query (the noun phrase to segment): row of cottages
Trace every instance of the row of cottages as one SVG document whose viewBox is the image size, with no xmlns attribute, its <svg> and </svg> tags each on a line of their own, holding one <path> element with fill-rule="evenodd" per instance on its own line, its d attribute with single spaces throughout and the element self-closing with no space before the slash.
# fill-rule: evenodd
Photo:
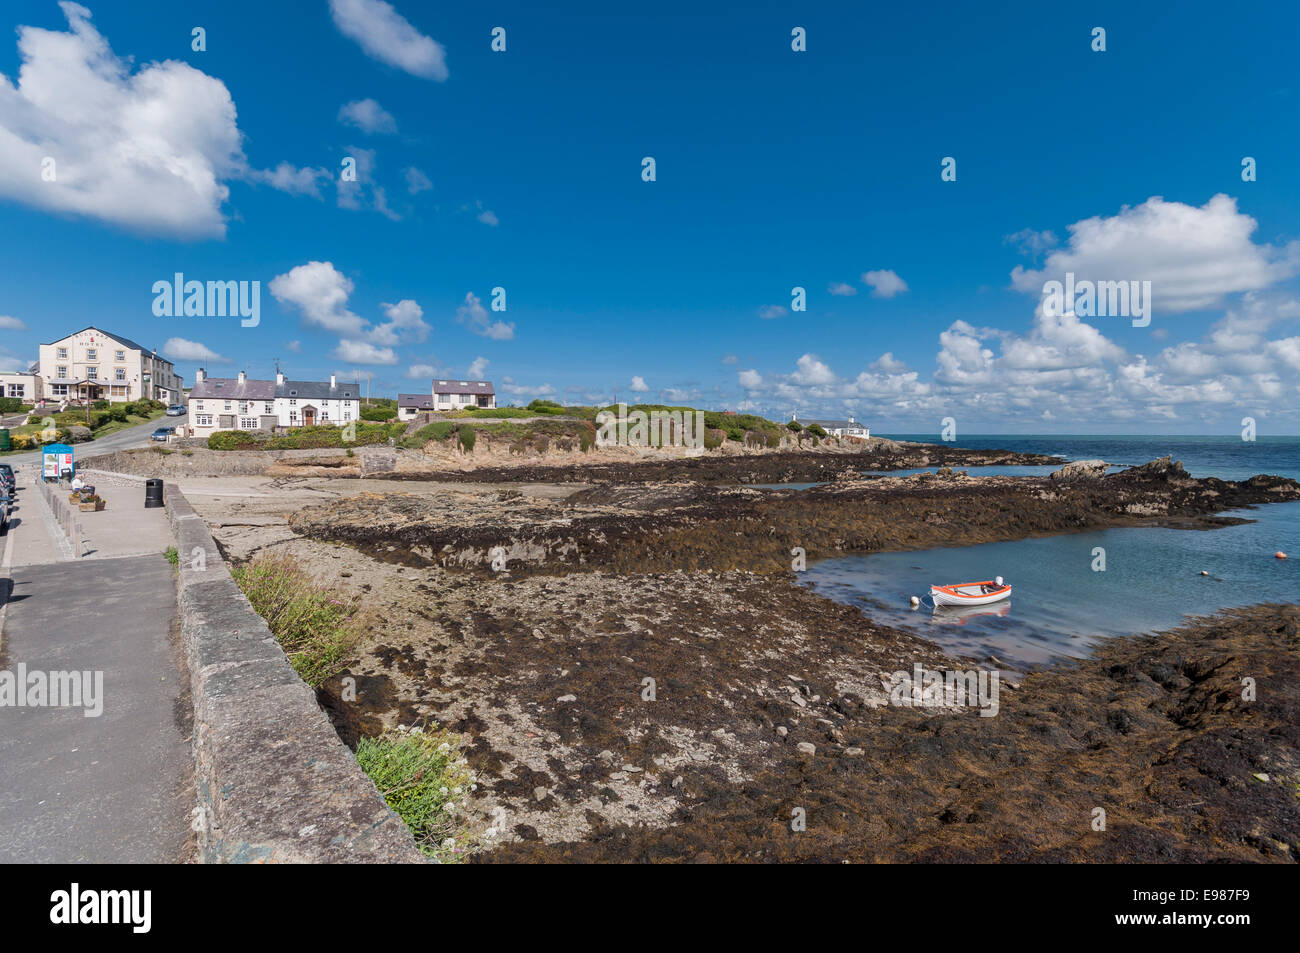
<svg viewBox="0 0 1300 953">
<path fill-rule="evenodd" d="M 488 381 L 433 380 L 430 394 L 399 394 L 398 402 L 399 420 L 409 420 L 432 412 L 446 412 L 470 408 L 482 408 L 491 409 L 497 407 L 493 383 Z"/>
<path fill-rule="evenodd" d="M 342 426 L 360 419 L 360 389 L 356 382 L 339 382 L 333 374 L 328 382 L 288 381 L 283 373 L 277 373 L 275 381 L 249 379 L 242 370 L 236 378 L 209 378 L 204 369 L 199 369 L 188 402 L 188 427 L 190 437 L 206 437 L 219 430 L 265 430 L 329 424 Z"/>
<path fill-rule="evenodd" d="M 121 336 L 91 326 L 39 347 L 38 361 L 23 370 L 0 373 L 0 387 L 4 396 L 17 398 L 29 403 L 44 401 L 58 404 L 104 400 L 121 403 L 147 398 L 174 405 L 183 399 L 183 384 L 172 362 L 160 357 L 158 352 Z"/>
<path fill-rule="evenodd" d="M 853 416 L 849 416 L 848 420 L 832 420 L 812 419 L 800 422 L 806 426 L 814 424 L 820 425 L 830 436 L 841 437 L 852 437 L 864 439 L 870 439 L 870 429 L 861 423 L 856 421 Z M 796 415 L 792 413 L 791 421 L 797 420 Z"/>
</svg>

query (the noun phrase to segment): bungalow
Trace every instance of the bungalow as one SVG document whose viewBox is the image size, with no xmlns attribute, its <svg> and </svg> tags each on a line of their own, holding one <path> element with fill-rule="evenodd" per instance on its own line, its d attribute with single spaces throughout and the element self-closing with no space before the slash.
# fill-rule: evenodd
<svg viewBox="0 0 1300 953">
<path fill-rule="evenodd" d="M 494 385 L 488 381 L 471 381 L 433 380 L 432 392 L 438 411 L 449 411 L 470 408 L 496 408 Z"/>
<path fill-rule="evenodd" d="M 242 370 L 236 378 L 208 378 L 204 369 L 199 369 L 188 402 L 188 423 L 190 436 L 205 437 L 219 430 L 265 430 L 324 424 L 343 425 L 360 419 L 360 391 L 356 382 L 339 382 L 333 374 L 328 383 L 286 380 L 284 373 L 277 373 L 275 381 L 249 379 Z"/>
<path fill-rule="evenodd" d="M 421 414 L 434 412 L 436 409 L 433 395 L 407 394 L 399 394 L 398 401 L 398 414 L 399 420 L 413 420 Z"/>
</svg>

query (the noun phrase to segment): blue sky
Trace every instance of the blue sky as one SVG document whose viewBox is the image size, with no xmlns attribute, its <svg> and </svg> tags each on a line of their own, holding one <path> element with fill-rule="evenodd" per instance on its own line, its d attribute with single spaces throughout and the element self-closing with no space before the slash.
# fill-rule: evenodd
<svg viewBox="0 0 1300 953">
<path fill-rule="evenodd" d="M 1233 432 L 1251 415 L 1265 434 L 1300 430 L 1300 141 L 1292 44 L 1300 18 L 1288 4 L 1256 6 L 1249 17 L 1218 5 L 1032 4 L 863 7 L 859 4 L 656 4 L 639 14 L 608 13 L 607 5 L 450 5 L 364 0 L 231 3 L 0 4 L 0 360 L 13 367 L 35 358 L 35 345 L 92 323 L 172 354 L 188 385 L 201 363 L 211 374 L 269 376 L 276 357 L 295 378 L 372 375 L 374 394 L 427 390 L 430 375 L 493 379 L 504 400 L 644 398 L 803 417 L 855 414 L 879 431 L 929 432 L 951 415 L 966 432 Z M 1038 308 L 1042 282 L 1068 270 L 1098 280 L 1152 280 L 1156 296 L 1148 328 L 1116 316 L 1046 319 Z M 151 287 L 179 271 L 191 279 L 261 281 L 261 324 L 248 329 L 229 317 L 155 317 Z M 361 182 L 338 185 L 343 157 L 357 158 Z M 790 312 L 792 287 L 807 289 L 807 312 Z M 957 158 L 957 181 L 940 181 L 942 157 Z M 506 312 L 488 311 L 493 287 L 506 289 Z M 807 52 L 791 51 L 793 27 L 807 29 Z M 642 157 L 655 157 L 657 181 L 641 181 Z M 41 181 L 43 157 L 56 158 L 57 181 Z M 495 26 L 506 28 L 506 52 L 489 48 Z M 1257 181 L 1242 181 L 1244 156 L 1256 158 Z M 192 28 L 206 29 L 206 51 L 191 50 Z M 1106 29 L 1106 52 L 1091 49 L 1096 26 Z"/>
</svg>

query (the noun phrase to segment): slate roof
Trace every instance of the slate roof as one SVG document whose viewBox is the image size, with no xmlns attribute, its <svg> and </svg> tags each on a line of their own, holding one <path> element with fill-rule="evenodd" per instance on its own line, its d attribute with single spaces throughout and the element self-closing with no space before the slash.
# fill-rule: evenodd
<svg viewBox="0 0 1300 953">
<path fill-rule="evenodd" d="M 338 381 L 335 387 L 331 388 L 328 382 L 286 381 L 283 385 L 277 386 L 271 381 L 278 397 L 292 397 L 298 399 L 321 400 L 359 400 L 360 392 L 357 383 Z"/>
<path fill-rule="evenodd" d="M 495 392 L 491 381 L 467 381 L 445 380 L 434 380 L 432 390 L 434 394 L 450 393 L 457 394 L 493 395 Z"/>
<path fill-rule="evenodd" d="M 434 410 L 436 409 L 432 395 L 427 394 L 399 394 L 398 399 L 399 408 L 411 408 L 423 410 Z"/>
<path fill-rule="evenodd" d="M 216 378 L 206 377 L 203 381 L 197 382 L 190 391 L 190 399 L 259 400 L 272 400 L 276 395 L 276 386 L 274 381 L 248 379 L 241 385 L 237 378 Z"/>
</svg>

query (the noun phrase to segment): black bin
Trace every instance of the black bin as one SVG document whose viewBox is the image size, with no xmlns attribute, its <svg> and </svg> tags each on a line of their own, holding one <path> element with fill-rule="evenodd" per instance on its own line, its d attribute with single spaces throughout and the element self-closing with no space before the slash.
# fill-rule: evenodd
<svg viewBox="0 0 1300 953">
<path fill-rule="evenodd" d="M 163 479 L 152 478 L 145 481 L 145 500 L 144 504 L 145 508 L 156 508 L 164 506 L 163 491 Z"/>
</svg>

